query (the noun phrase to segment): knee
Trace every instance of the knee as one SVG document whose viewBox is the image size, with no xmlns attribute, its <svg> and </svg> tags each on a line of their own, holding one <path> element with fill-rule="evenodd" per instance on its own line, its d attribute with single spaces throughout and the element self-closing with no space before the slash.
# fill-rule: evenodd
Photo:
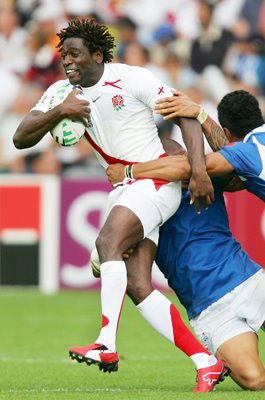
<svg viewBox="0 0 265 400">
<path fill-rule="evenodd" d="M 95 242 L 96 248 L 98 252 L 100 261 L 103 262 L 107 260 L 113 256 L 117 258 L 117 254 L 116 254 L 118 249 L 115 245 L 113 240 L 111 240 L 111 236 L 110 235 L 102 234 L 100 233 Z M 115 254 L 112 253 L 116 252 Z"/>
<path fill-rule="evenodd" d="M 136 306 L 140 303 L 151 293 L 153 289 L 150 283 L 148 282 L 144 282 L 143 280 L 137 279 L 133 277 L 128 276 L 127 287 L 127 294 L 131 299 L 134 303 Z"/>
<path fill-rule="evenodd" d="M 101 263 L 103 262 L 105 258 L 104 249 L 103 241 L 101 236 L 98 236 L 95 242 L 96 249 L 99 257 L 99 259 Z"/>
<path fill-rule="evenodd" d="M 252 371 L 254 370 L 250 371 L 240 377 L 240 383 L 242 387 L 246 390 L 254 391 L 265 390 L 265 371 Z"/>
<path fill-rule="evenodd" d="M 96 240 L 95 243 L 96 248 L 99 255 L 99 259 L 102 252 L 103 248 L 104 250 L 103 243 L 103 239 L 100 234 L 99 235 Z"/>
</svg>

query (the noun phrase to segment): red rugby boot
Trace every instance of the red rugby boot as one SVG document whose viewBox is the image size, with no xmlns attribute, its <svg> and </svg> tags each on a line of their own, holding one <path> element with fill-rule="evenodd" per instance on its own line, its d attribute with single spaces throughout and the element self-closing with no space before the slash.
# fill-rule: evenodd
<svg viewBox="0 0 265 400">
<path fill-rule="evenodd" d="M 199 369 L 197 372 L 197 385 L 193 392 L 209 392 L 213 391 L 216 385 L 220 382 L 224 381 L 225 377 L 229 375 L 231 372 L 231 370 L 226 362 L 220 359 L 218 359 L 217 363 L 211 366 L 204 368 Z"/>
<path fill-rule="evenodd" d="M 80 347 L 74 347 L 70 348 L 69 353 L 70 357 L 74 360 L 77 360 L 79 363 L 86 362 L 87 365 L 95 364 L 99 366 L 99 369 L 109 373 L 114 372 L 118 370 L 118 365 L 119 359 L 117 353 L 110 350 L 103 344 L 94 343 L 88 346 Z"/>
</svg>

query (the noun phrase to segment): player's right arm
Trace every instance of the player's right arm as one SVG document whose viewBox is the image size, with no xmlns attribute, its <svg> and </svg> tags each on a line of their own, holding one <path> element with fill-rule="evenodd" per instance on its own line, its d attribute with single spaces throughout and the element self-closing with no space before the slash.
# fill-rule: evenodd
<svg viewBox="0 0 265 400">
<path fill-rule="evenodd" d="M 228 174 L 230 174 L 234 172 L 234 168 L 222 154 L 218 152 L 214 152 L 209 154 L 206 156 L 206 165 L 207 171 L 210 176 L 224 176 Z"/>
<path fill-rule="evenodd" d="M 196 212 L 200 213 L 200 199 L 206 209 L 211 204 L 214 199 L 214 190 L 210 179 L 206 171 L 203 136 L 201 126 L 196 119 L 188 118 L 181 116 L 179 120 L 179 124 L 181 129 L 183 140 L 186 146 L 188 152 L 187 155 L 189 159 L 191 167 L 191 175 L 189 183 L 189 189 L 191 196 L 191 200 L 194 205 Z M 172 95 L 172 90 L 154 77 L 148 70 L 138 69 L 138 77 L 137 82 L 132 89 L 135 97 L 153 109 L 157 101 L 163 102 L 165 96 Z M 170 97 L 166 97 L 166 99 L 170 99 Z"/>
<path fill-rule="evenodd" d="M 62 107 L 56 106 L 55 108 L 46 112 L 35 110 L 29 112 L 19 125 L 13 137 L 13 143 L 17 149 L 29 148 L 37 144 L 59 121 L 65 117 L 62 111 Z"/>
<path fill-rule="evenodd" d="M 81 91 L 77 89 L 72 91 L 64 101 L 60 104 L 51 109 L 46 109 L 40 110 L 34 109 L 28 113 L 19 125 L 13 137 L 13 142 L 16 148 L 21 149 L 31 147 L 35 145 L 58 123 L 64 118 L 80 119 L 84 122 L 88 120 L 90 112 L 87 101 L 78 99 L 76 95 Z M 41 104 L 45 107 L 45 103 Z"/>
</svg>

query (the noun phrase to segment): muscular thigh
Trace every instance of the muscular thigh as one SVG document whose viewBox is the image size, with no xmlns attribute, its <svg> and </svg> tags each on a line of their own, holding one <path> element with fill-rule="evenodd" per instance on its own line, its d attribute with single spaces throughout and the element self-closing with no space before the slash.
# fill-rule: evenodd
<svg viewBox="0 0 265 400">
<path fill-rule="evenodd" d="M 100 231 L 97 243 L 103 243 L 103 249 L 101 249 L 101 260 L 103 253 L 107 253 L 111 257 L 113 251 L 123 252 L 130 247 L 134 246 L 143 239 L 143 227 L 141 222 L 137 215 L 132 211 L 128 208 L 124 206 L 114 206 L 110 212 L 105 223 Z M 116 254 L 114 257 L 118 255 Z"/>
<path fill-rule="evenodd" d="M 128 208 L 136 214 L 143 225 L 144 237 L 147 237 L 155 228 L 160 226 L 175 212 L 179 205 L 181 197 L 180 183 L 175 182 L 156 186 L 152 180 L 148 179 L 144 180 L 135 181 L 135 182 L 124 190 L 122 192 L 116 200 L 114 204 L 116 206 L 124 206 Z"/>
<path fill-rule="evenodd" d="M 96 246 L 98 250 L 101 262 L 121 259 L 123 253 L 127 248 L 139 243 L 139 241 L 151 235 L 152 240 L 157 243 L 159 226 L 174 213 L 178 206 L 180 201 L 180 183 L 171 183 L 165 184 L 157 188 L 153 181 L 147 179 L 138 181 L 126 187 L 118 188 L 111 192 L 109 199 L 109 207 L 110 211 L 107 219 L 100 232 L 96 242 Z"/>
</svg>

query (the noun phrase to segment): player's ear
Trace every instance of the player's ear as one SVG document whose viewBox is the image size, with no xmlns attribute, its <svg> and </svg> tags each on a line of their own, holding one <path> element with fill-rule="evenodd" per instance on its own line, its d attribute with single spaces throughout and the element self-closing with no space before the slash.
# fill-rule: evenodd
<svg viewBox="0 0 265 400">
<path fill-rule="evenodd" d="M 101 51 L 98 50 L 94 52 L 92 56 L 94 60 L 95 60 L 97 64 L 101 64 L 103 61 L 103 55 Z"/>
</svg>

